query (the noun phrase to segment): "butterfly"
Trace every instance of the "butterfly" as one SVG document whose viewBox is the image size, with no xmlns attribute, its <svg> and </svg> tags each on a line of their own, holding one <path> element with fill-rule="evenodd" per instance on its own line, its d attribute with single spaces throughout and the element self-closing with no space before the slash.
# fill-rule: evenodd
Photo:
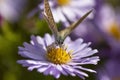
<svg viewBox="0 0 120 80">
<path fill-rule="evenodd" d="M 92 11 L 93 10 L 91 10 L 84 15 L 77 21 L 71 24 L 71 25 L 60 31 L 58 31 L 56 24 L 53 18 L 52 12 L 50 8 L 50 6 L 48 2 L 48 0 L 44 0 L 44 12 L 43 13 L 44 17 L 48 24 L 50 29 L 52 32 L 55 38 L 55 43 L 59 45 L 63 44 L 64 41 L 67 36 L 81 23 Z"/>
</svg>

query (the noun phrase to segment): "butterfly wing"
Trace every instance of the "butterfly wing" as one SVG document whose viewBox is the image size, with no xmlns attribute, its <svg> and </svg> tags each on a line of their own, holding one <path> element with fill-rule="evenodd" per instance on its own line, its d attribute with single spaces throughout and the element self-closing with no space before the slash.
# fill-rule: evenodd
<svg viewBox="0 0 120 80">
<path fill-rule="evenodd" d="M 70 26 L 59 32 L 59 38 L 62 38 L 60 39 L 62 43 L 66 37 L 79 25 L 88 15 L 93 11 L 91 10 L 88 12 L 83 16 L 76 22 L 72 23 Z"/>
<path fill-rule="evenodd" d="M 48 0 L 44 0 L 44 15 L 43 13 L 45 20 L 46 20 L 48 24 L 50 29 L 55 37 L 56 40 L 58 35 L 58 30 L 54 20 L 53 17 L 51 10 L 49 5 Z"/>
<path fill-rule="evenodd" d="M 59 32 L 58 31 L 57 27 L 53 18 L 53 16 L 49 5 L 48 0 L 44 0 L 44 7 L 45 5 L 44 12 L 44 17 L 48 23 L 49 24 L 49 28 L 50 28 L 55 37 L 55 40 L 58 45 L 61 45 L 64 41 L 67 36 L 81 23 L 92 11 L 91 9 L 89 12 L 88 12 L 83 16 L 76 22 L 75 22 L 71 25 L 63 30 Z"/>
</svg>

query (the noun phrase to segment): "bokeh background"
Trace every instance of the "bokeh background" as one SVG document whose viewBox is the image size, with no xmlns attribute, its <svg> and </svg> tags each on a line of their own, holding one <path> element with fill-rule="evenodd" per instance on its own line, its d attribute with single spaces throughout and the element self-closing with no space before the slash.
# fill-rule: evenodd
<svg viewBox="0 0 120 80">
<path fill-rule="evenodd" d="M 51 32 L 45 20 L 41 19 L 40 18 L 40 12 L 37 7 L 39 3 L 40 5 L 41 0 L 0 0 L 0 80 L 55 80 L 53 77 L 49 76 L 44 76 L 43 74 L 39 73 L 35 70 L 31 71 L 31 72 L 27 70 L 27 69 L 16 63 L 17 60 L 22 59 L 24 59 L 19 55 L 18 54 L 18 46 L 22 46 L 23 42 L 28 42 L 30 41 L 30 37 L 32 34 L 42 36 L 46 33 L 51 33 Z M 101 60 L 98 64 L 97 66 L 89 65 L 85 66 L 94 69 L 97 71 L 97 74 L 92 73 L 88 73 L 89 77 L 85 79 L 88 80 L 120 80 L 120 0 L 96 0 L 96 6 L 94 9 L 95 13 L 94 14 L 95 16 L 93 20 L 88 23 L 93 24 L 94 27 L 89 27 L 88 25 L 88 30 L 87 34 L 92 34 L 93 32 L 93 35 L 87 35 L 88 39 L 87 37 L 86 39 L 86 35 L 78 36 L 84 38 L 85 42 L 93 42 L 91 46 L 93 48 L 95 48 L 99 50 L 98 56 L 99 55 Z M 80 78 L 79 77 L 75 77 L 67 76 L 68 77 L 62 76 L 59 80 L 80 80 Z M 79 37 L 74 33 L 77 33 L 77 31 L 70 35 L 73 40 L 74 40 Z M 62 25 L 61 23 L 57 23 L 59 29 L 60 27 L 60 30 Z M 90 28 L 94 28 L 94 31 L 89 31 L 92 29 L 89 29 Z M 99 11 L 101 10 L 99 9 L 103 9 L 103 13 Z"/>
</svg>

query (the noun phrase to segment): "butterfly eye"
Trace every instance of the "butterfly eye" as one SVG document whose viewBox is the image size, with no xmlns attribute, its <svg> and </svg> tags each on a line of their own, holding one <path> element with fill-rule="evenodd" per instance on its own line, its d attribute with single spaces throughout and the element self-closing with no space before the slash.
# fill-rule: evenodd
<svg viewBox="0 0 120 80">
<path fill-rule="evenodd" d="M 55 40 L 56 40 L 55 43 L 56 44 L 58 45 L 62 45 L 64 41 L 60 36 L 57 36 Z"/>
<path fill-rule="evenodd" d="M 57 41 L 59 45 L 63 44 L 64 41 L 60 39 L 58 40 Z"/>
</svg>

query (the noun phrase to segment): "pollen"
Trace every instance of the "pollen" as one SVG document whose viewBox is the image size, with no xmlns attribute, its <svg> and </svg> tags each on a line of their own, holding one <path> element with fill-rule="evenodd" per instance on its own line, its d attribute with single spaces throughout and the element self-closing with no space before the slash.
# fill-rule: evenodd
<svg viewBox="0 0 120 80">
<path fill-rule="evenodd" d="M 70 2 L 70 0 L 57 0 L 59 5 L 62 6 L 68 5 Z"/>
<path fill-rule="evenodd" d="M 66 50 L 62 48 L 52 48 L 49 50 L 48 51 L 46 56 L 49 61 L 55 64 L 64 64 L 70 61 L 71 59 L 71 57 L 68 51 L 67 53 Z"/>
</svg>

